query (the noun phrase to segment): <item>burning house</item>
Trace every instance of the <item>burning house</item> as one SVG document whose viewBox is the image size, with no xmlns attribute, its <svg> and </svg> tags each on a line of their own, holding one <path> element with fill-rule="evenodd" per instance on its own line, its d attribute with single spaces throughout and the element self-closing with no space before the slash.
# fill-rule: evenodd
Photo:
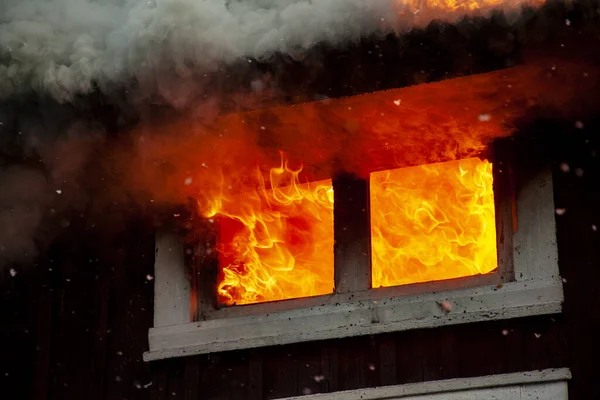
<svg viewBox="0 0 600 400">
<path fill-rule="evenodd" d="M 593 365 L 600 354 L 594 324 L 600 317 L 600 301 L 595 296 L 600 184 L 597 152 L 600 105 L 600 5 L 595 2 L 372 2 L 325 2 L 321 5 L 291 1 L 270 19 L 268 9 L 233 1 L 222 8 L 264 13 L 259 25 L 277 22 L 284 45 L 267 47 L 269 35 L 258 41 L 251 30 L 246 34 L 258 49 L 252 57 L 224 39 L 216 44 L 198 38 L 198 49 L 215 68 L 196 67 L 188 49 L 164 71 L 155 57 L 169 57 L 147 43 L 139 65 L 134 84 L 115 84 L 118 66 L 88 81 L 63 69 L 39 82 L 38 70 L 23 68 L 26 51 L 0 53 L 0 74 L 5 77 L 3 123 L 8 138 L 30 129 L 36 142 L 7 139 L 1 168 L 7 195 L 0 195 L 5 231 L 2 237 L 4 338 L 8 345 L 4 378 L 8 398 L 63 399 L 489 399 L 588 399 L 600 396 L 595 383 L 600 371 Z M 68 134 L 40 150 L 39 124 L 29 123 L 31 113 L 85 130 L 104 132 L 101 138 Z M 13 7 L 2 28 L 10 47 L 23 37 L 25 10 Z M 186 2 L 173 1 L 165 14 L 165 42 L 186 31 L 168 17 L 187 14 Z M 25 171 L 46 171 L 34 201 L 26 195 L 31 174 Z M 38 225 L 13 217 L 15 204 L 26 204 L 21 216 L 39 212 Z M 137 14 L 140 30 L 164 25 L 148 13 Z M 14 256 L 25 248 L 23 237 L 31 237 L 38 254 L 28 257 Z M 291 32 L 298 24 L 307 24 L 306 39 Z M 178 41 L 195 49 L 192 35 Z M 318 11 L 333 16 L 314 22 Z M 224 28 L 235 30 L 231 20 L 223 19 Z M 149 9 L 168 7 L 157 0 Z"/>
</svg>

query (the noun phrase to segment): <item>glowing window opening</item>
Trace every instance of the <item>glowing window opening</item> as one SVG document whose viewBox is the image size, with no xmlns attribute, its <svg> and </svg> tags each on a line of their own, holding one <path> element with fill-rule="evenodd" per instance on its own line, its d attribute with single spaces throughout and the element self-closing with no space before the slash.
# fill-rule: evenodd
<svg viewBox="0 0 600 400">
<path fill-rule="evenodd" d="M 273 174 L 278 175 L 276 180 L 287 184 L 250 193 L 242 193 L 232 198 L 219 214 L 219 273 L 217 286 L 218 304 L 240 305 L 332 294 L 334 286 L 334 259 L 333 194 L 332 181 L 328 180 L 299 184 L 296 172 L 283 168 L 271 172 L 271 182 L 275 182 Z M 287 179 L 279 179 L 287 174 Z"/>
<path fill-rule="evenodd" d="M 372 287 L 377 288 L 466 277 L 491 273 L 498 268 L 492 166 L 490 162 L 474 158 L 463 160 L 376 172 L 371 174 L 370 189 L 372 273 Z"/>
</svg>

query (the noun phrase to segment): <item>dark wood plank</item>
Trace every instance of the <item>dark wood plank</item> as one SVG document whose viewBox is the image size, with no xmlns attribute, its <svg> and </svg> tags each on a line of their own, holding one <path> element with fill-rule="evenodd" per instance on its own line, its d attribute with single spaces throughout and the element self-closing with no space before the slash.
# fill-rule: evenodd
<svg viewBox="0 0 600 400">
<path fill-rule="evenodd" d="M 458 366 L 461 355 L 459 347 L 459 332 L 455 329 L 445 327 L 441 329 L 437 338 L 439 357 L 439 373 L 440 379 L 451 379 L 459 377 L 459 370 Z"/>
<path fill-rule="evenodd" d="M 263 377 L 265 388 L 264 396 L 268 399 L 274 399 L 295 396 L 299 393 L 297 374 L 298 364 L 297 349 L 295 345 L 280 347 L 271 351 L 265 350 L 269 355 L 264 358 L 263 371 Z"/>
<path fill-rule="evenodd" d="M 469 377 L 489 375 L 492 363 L 496 363 L 500 361 L 497 357 L 497 353 L 495 349 L 486 345 L 488 340 L 486 332 L 488 326 L 465 325 L 458 327 L 460 334 L 458 345 L 461 356 L 459 364 L 459 373 L 461 377 Z"/>
<path fill-rule="evenodd" d="M 397 363 L 398 383 L 410 383 L 423 381 L 423 370 L 421 364 L 423 349 L 427 349 L 420 339 L 421 335 L 421 331 L 407 331 L 407 332 L 396 333 Z"/>
<path fill-rule="evenodd" d="M 339 349 L 339 373 L 338 378 L 339 386 L 338 390 L 350 390 L 373 386 L 377 386 L 379 382 L 378 360 L 379 356 L 376 342 L 373 337 L 359 337 L 346 340 L 345 339 Z"/>
<path fill-rule="evenodd" d="M 297 377 L 297 385 L 300 395 L 322 393 L 322 382 L 321 378 L 323 377 L 321 343 L 302 343 L 299 347 Z"/>
<path fill-rule="evenodd" d="M 335 341 L 328 341 L 322 348 L 321 353 L 321 357 L 323 375 L 319 378 L 322 378 L 321 383 L 321 388 L 323 393 L 335 392 L 335 391 L 339 390 L 339 351 Z"/>
<path fill-rule="evenodd" d="M 334 247 L 335 257 L 335 289 L 337 293 L 346 293 L 370 289 L 371 283 L 370 244 L 369 181 L 350 174 L 341 173 L 333 180 L 334 196 L 334 235 L 335 243 Z"/>
<path fill-rule="evenodd" d="M 184 359 L 185 377 L 185 400 L 201 400 L 200 383 L 201 378 L 200 375 L 200 357 L 187 357 Z"/>
<path fill-rule="evenodd" d="M 186 374 L 185 363 L 181 360 L 174 359 L 168 361 L 168 371 L 167 394 L 166 398 L 169 400 L 173 400 L 184 399 L 186 396 Z"/>
<path fill-rule="evenodd" d="M 503 340 L 502 345 L 504 356 L 504 362 L 507 372 L 517 372 L 523 369 L 522 359 L 523 349 L 523 336 L 520 328 L 514 324 L 509 322 L 499 323 L 497 334 L 501 336 Z"/>
<path fill-rule="evenodd" d="M 87 394 L 87 398 L 91 400 L 102 400 L 105 394 L 106 372 L 106 364 L 108 351 L 108 305 L 110 294 L 110 269 L 103 266 L 96 269 L 96 276 L 93 295 L 91 296 L 93 313 L 95 320 L 90 325 L 92 331 L 91 344 L 90 375 L 90 381 Z"/>
<path fill-rule="evenodd" d="M 419 363 L 422 370 L 423 378 L 424 381 L 439 380 L 443 377 L 443 366 L 446 362 L 442 358 L 440 353 L 442 346 L 440 339 L 443 337 L 444 332 L 437 329 L 425 329 L 420 331 L 420 342 L 418 346 L 421 352 L 421 356 L 415 361 Z"/>
<path fill-rule="evenodd" d="M 218 307 L 218 301 L 216 293 L 216 288 L 219 264 L 218 253 L 215 249 L 218 241 L 219 231 L 219 227 L 218 220 L 213 219 L 212 222 L 199 216 L 195 216 L 193 235 L 191 243 L 188 247 L 192 255 L 191 260 L 193 279 L 191 280 L 192 284 L 191 312 L 193 319 L 197 321 L 206 320 L 208 314 L 213 310 Z"/>
<path fill-rule="evenodd" d="M 516 224 L 517 222 L 516 198 L 514 184 L 515 162 L 512 156 L 513 150 L 510 144 L 503 141 L 498 141 L 493 147 L 492 161 L 493 165 L 493 186 L 495 205 L 496 238 L 497 248 L 497 257 L 500 275 L 502 282 L 509 282 L 514 280 L 513 242 L 512 237 L 517 228 Z"/>
<path fill-rule="evenodd" d="M 162 361 L 154 363 L 153 368 L 153 379 L 151 388 L 150 395 L 151 400 L 167 400 L 168 380 L 168 371 L 166 366 L 166 362 Z"/>
<path fill-rule="evenodd" d="M 35 354 L 33 390 L 35 400 L 46 400 L 50 392 L 49 388 L 51 353 L 53 326 L 52 314 L 53 302 L 53 290 L 49 287 L 50 281 L 46 279 L 39 285 L 37 297 L 35 336 L 36 349 Z"/>
<path fill-rule="evenodd" d="M 381 385 L 391 385 L 396 384 L 397 380 L 396 361 L 397 357 L 396 350 L 396 344 L 394 336 L 390 334 L 378 336 L 379 352 L 379 370 Z"/>
<path fill-rule="evenodd" d="M 260 352 L 256 351 L 251 351 L 248 356 L 249 357 L 248 364 L 248 372 L 247 399 L 250 400 L 262 400 L 264 396 L 263 393 L 263 361 Z"/>
</svg>

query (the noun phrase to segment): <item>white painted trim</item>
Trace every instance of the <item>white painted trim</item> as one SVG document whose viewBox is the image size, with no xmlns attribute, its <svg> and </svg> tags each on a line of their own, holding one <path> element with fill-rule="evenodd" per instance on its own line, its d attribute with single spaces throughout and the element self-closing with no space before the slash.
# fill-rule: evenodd
<svg viewBox="0 0 600 400">
<path fill-rule="evenodd" d="M 179 325 L 151 328 L 149 335 L 150 351 L 144 354 L 145 361 L 182 356 L 231 350 L 373 334 L 479 321 L 486 321 L 560 312 L 563 298 L 561 281 L 555 280 L 531 280 L 523 282 L 511 282 L 499 288 L 492 286 L 437 293 L 427 293 L 413 296 L 397 297 L 376 301 L 360 301 L 343 304 L 284 311 L 270 314 L 203 321 Z M 439 304 L 445 300 L 451 305 L 451 312 L 446 312 Z"/>
<path fill-rule="evenodd" d="M 293 301 L 300 308 L 277 310 L 278 304 L 264 304 L 263 313 L 256 315 L 242 315 L 191 323 L 182 323 L 180 309 L 172 309 L 179 322 L 157 325 L 149 331 L 149 351 L 143 355 L 146 361 L 189 355 L 319 340 L 339 338 L 481 321 L 495 320 L 546 314 L 560 313 L 562 309 L 563 292 L 558 270 L 551 169 L 544 169 L 517 193 L 518 230 L 513 238 L 515 281 L 504 284 L 449 290 L 389 297 L 375 300 L 357 297 L 347 302 L 325 304 L 317 306 L 310 299 Z M 162 312 L 173 307 L 173 302 L 162 303 L 157 293 L 156 310 Z M 168 299 L 176 298 L 183 308 L 186 302 L 173 284 L 170 289 L 175 291 Z M 451 304 L 452 310 L 447 313 L 439 305 L 445 300 Z M 162 279 L 158 271 L 165 265 L 157 260 L 157 280 Z M 182 255 L 179 271 L 184 271 Z M 186 308 L 189 314 L 189 294 Z"/>
<path fill-rule="evenodd" d="M 537 371 L 525 372 L 435 381 L 381 387 L 286 398 L 281 400 L 388 400 L 396 399 L 414 400 L 456 400 L 505 399 L 531 400 L 535 399 L 554 400 L 567 400 L 567 394 L 566 381 L 571 378 L 571 372 L 566 368 Z"/>
<path fill-rule="evenodd" d="M 154 327 L 182 324 L 190 322 L 190 283 L 185 273 L 184 248 L 180 237 L 169 231 L 160 231 L 156 233 L 155 268 L 154 284 L 155 288 L 154 305 Z"/>
<path fill-rule="evenodd" d="M 553 189 L 552 172 L 550 168 L 546 168 L 533 177 L 523 189 L 516 193 L 518 220 L 518 229 L 513 236 L 513 249 L 515 276 L 516 280 L 554 278 L 559 276 L 558 259 L 558 253 L 556 241 L 555 206 L 553 196 Z"/>
</svg>

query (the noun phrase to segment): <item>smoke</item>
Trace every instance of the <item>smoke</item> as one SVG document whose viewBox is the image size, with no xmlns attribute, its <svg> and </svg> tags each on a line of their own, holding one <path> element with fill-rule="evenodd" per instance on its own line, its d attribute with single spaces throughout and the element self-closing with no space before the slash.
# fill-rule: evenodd
<svg viewBox="0 0 600 400">
<path fill-rule="evenodd" d="M 397 9 L 393 0 L 333 0 L 309 1 L 287 0 L 141 0 L 87 0 L 4 0 L 0 6 L 0 98 L 31 91 L 48 93 L 60 102 L 72 101 L 76 95 L 90 93 L 97 87 L 105 91 L 134 82 L 149 82 L 172 73 L 181 78 L 188 78 L 200 71 L 212 71 L 223 63 L 232 63 L 244 58 L 263 60 L 275 52 L 290 53 L 301 52 L 320 42 L 334 44 L 354 40 L 377 31 L 388 32 Z"/>
<path fill-rule="evenodd" d="M 290 136 L 301 130 L 262 131 L 258 119 L 252 132 L 229 133 L 227 145 L 221 144 L 221 132 L 206 125 L 222 112 L 226 101 L 251 107 L 270 95 L 275 103 L 289 93 L 276 92 L 282 81 L 296 83 L 292 68 L 277 76 L 277 69 L 282 55 L 296 61 L 319 58 L 312 50 L 324 45 L 331 50 L 369 38 L 406 31 L 415 26 L 425 26 L 434 18 L 459 19 L 475 2 L 463 0 L 453 12 L 437 9 L 421 10 L 408 1 L 392 0 L 5 0 L 0 1 L 0 266 L 17 261 L 27 261 L 63 230 L 75 225 L 93 228 L 100 221 L 118 221 L 118 211 L 133 203 L 142 208 L 153 202 L 185 202 L 191 189 L 201 188 L 201 175 L 212 176 L 219 165 L 232 169 L 243 159 L 250 163 L 266 157 L 265 146 L 274 152 L 284 143 L 300 147 Z M 349 147 L 326 136 L 329 120 L 324 120 L 317 130 L 323 143 L 306 142 L 307 154 L 333 153 Z M 458 44 L 454 54 L 470 57 L 470 44 Z M 301 116 L 280 123 L 292 128 L 306 122 Z M 499 7 L 519 11 L 521 0 L 511 0 Z M 382 74 L 401 75 L 399 65 L 384 68 Z M 360 126 L 359 122 L 344 124 L 344 132 L 354 133 Z M 470 29 L 449 32 L 461 40 L 470 35 Z M 388 53 L 403 52 L 405 43 L 399 40 Z M 408 111 L 399 124 L 412 120 L 418 114 Z M 423 52 L 422 61 L 435 64 L 436 58 Z M 484 15 L 498 2 L 489 0 L 489 6 L 478 9 Z M 500 28 L 500 42 L 512 44 Z M 377 52 L 369 63 L 379 69 Z M 385 103 L 394 110 L 400 109 L 391 99 Z M 329 66 L 318 65 L 315 75 Z M 328 82 L 317 85 L 326 91 Z M 363 77 L 372 81 L 386 77 Z M 184 184 L 192 176 L 193 185 Z"/>
<path fill-rule="evenodd" d="M 4 0 L 0 5 L 0 99 L 32 91 L 49 94 L 59 102 L 73 101 L 75 96 L 90 93 L 98 88 L 105 92 L 121 87 L 140 85 L 169 99 L 173 87 L 184 78 L 193 88 L 201 77 L 225 64 L 268 60 L 274 53 L 287 54 L 296 59 L 318 42 L 336 46 L 376 34 L 405 31 L 414 26 L 423 26 L 435 18 L 454 19 L 479 7 L 477 12 L 485 13 L 495 7 L 518 11 L 521 0 L 502 2 L 493 0 L 474 2 L 465 0 L 454 2 L 443 10 L 434 4 L 427 9 L 419 9 L 420 1 L 380 0 L 73 0 Z"/>
<path fill-rule="evenodd" d="M 88 189 L 81 186 L 89 175 L 84 170 L 92 158 L 91 154 L 105 143 L 105 129 L 80 109 L 59 104 L 50 99 L 42 97 L 25 101 L 2 102 L 0 111 L 0 268 L 11 262 L 28 262 L 57 235 L 72 224 L 67 213 L 80 215 L 93 197 Z"/>
</svg>

